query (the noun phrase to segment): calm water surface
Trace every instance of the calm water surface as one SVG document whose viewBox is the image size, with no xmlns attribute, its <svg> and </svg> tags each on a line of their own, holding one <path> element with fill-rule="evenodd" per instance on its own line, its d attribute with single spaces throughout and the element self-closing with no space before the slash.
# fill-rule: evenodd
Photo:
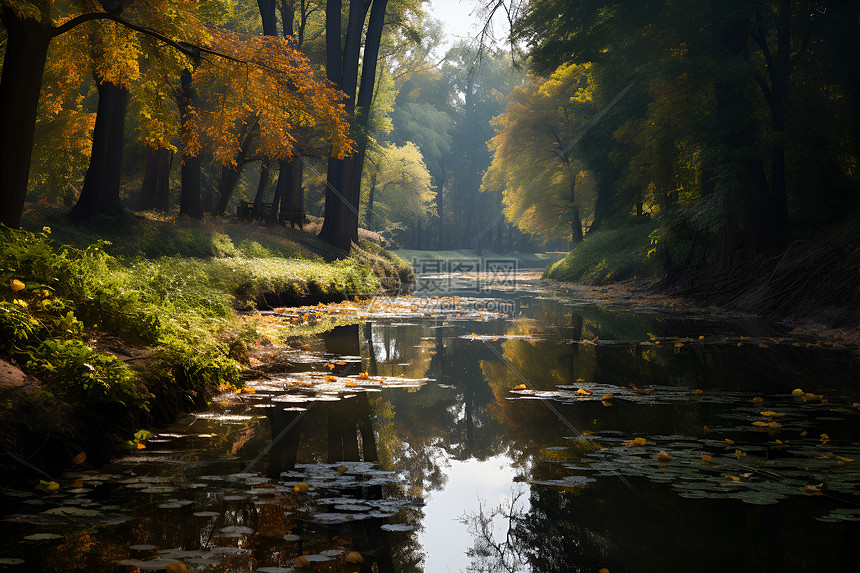
<svg viewBox="0 0 860 573">
<path fill-rule="evenodd" d="M 364 321 L 300 342 L 277 357 L 284 366 L 249 384 L 255 393 L 220 395 L 209 411 L 189 415 L 154 433 L 145 448 L 98 469 L 85 467 L 62 476 L 60 492 L 49 495 L 23 491 L 8 491 L 0 544 L 0 568 L 23 571 L 126 571 L 163 569 L 177 560 L 193 571 L 290 571 L 304 553 L 312 571 L 661 571 L 856 571 L 860 554 L 860 381 L 856 351 L 788 335 L 785 328 L 755 320 L 651 311 L 624 301 L 596 305 L 581 294 L 522 280 L 504 290 L 483 289 L 478 298 L 396 300 L 397 313 L 367 312 Z M 364 563 L 347 562 L 352 551 L 361 552 Z"/>
</svg>

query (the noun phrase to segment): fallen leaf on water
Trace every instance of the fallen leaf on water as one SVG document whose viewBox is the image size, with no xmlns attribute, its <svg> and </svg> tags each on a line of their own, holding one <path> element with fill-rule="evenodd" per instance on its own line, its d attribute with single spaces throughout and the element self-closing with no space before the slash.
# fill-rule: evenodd
<svg viewBox="0 0 860 573">
<path fill-rule="evenodd" d="M 735 449 L 735 454 L 736 458 L 740 459 L 740 458 L 748 456 L 747 455 L 747 453 L 740 449 Z"/>
<path fill-rule="evenodd" d="M 294 567 L 297 568 L 305 568 L 310 567 L 310 563 L 307 558 L 303 556 L 299 556 L 295 561 L 294 563 Z"/>
<path fill-rule="evenodd" d="M 625 440 L 623 445 L 630 447 L 636 446 L 637 447 L 645 446 L 647 444 L 647 440 L 642 437 L 637 437 L 632 440 Z"/>
<path fill-rule="evenodd" d="M 347 471 L 347 468 L 344 466 L 342 465 L 337 468 L 337 472 L 342 475 Z"/>
<path fill-rule="evenodd" d="M 356 387 L 358 384 L 356 382 L 350 381 L 346 381 L 345 384 L 346 387 Z"/>
<path fill-rule="evenodd" d="M 602 400 L 601 402 L 604 407 L 610 407 L 614 404 L 611 402 L 606 400 Z"/>
<path fill-rule="evenodd" d="M 294 485 L 294 492 L 297 493 L 303 493 L 308 491 L 309 489 L 309 485 L 304 482 L 300 482 Z"/>
<path fill-rule="evenodd" d="M 354 551 L 346 554 L 345 561 L 348 563 L 363 563 L 364 559 L 360 553 Z"/>
<path fill-rule="evenodd" d="M 592 395 L 592 392 L 579 388 L 576 393 L 579 395 L 585 396 L 589 396 Z"/>
<path fill-rule="evenodd" d="M 497 337 L 493 337 L 492 340 L 493 341 L 498 341 L 498 338 Z"/>
<path fill-rule="evenodd" d="M 256 532 L 255 536 L 257 537 L 269 539 L 278 539 L 282 538 L 286 535 L 286 531 L 282 529 L 275 527 L 263 527 Z"/>
<path fill-rule="evenodd" d="M 346 362 L 344 361 L 339 361 L 334 364 L 338 365 L 346 365 Z"/>
<path fill-rule="evenodd" d="M 825 444 L 830 441 L 830 437 L 826 433 L 822 433 L 820 436 L 820 442 L 823 444 Z"/>
<path fill-rule="evenodd" d="M 141 449 L 145 449 L 146 447 L 145 443 L 139 442 L 136 444 L 136 448 L 140 450 Z"/>
<path fill-rule="evenodd" d="M 50 481 L 40 480 L 39 484 L 36 487 L 37 490 L 42 491 L 46 493 L 54 493 L 58 491 L 60 487 L 58 483 L 54 481 Z"/>
<path fill-rule="evenodd" d="M 512 389 L 517 390 L 524 390 L 526 389 L 526 385 L 524 384 L 519 384 Z"/>
<path fill-rule="evenodd" d="M 657 459 L 662 462 L 668 462 L 672 460 L 671 455 L 664 451 L 659 451 L 657 455 Z"/>
<path fill-rule="evenodd" d="M 753 404 L 754 404 L 758 405 L 763 404 L 764 400 L 762 397 L 758 396 L 757 396 L 752 399 Z"/>
<path fill-rule="evenodd" d="M 358 378 L 361 379 L 368 379 L 369 377 L 368 372 L 361 372 L 358 374 Z"/>
<path fill-rule="evenodd" d="M 703 428 L 703 434 L 706 435 L 707 435 L 709 431 L 709 427 L 706 425 L 704 425 Z"/>
<path fill-rule="evenodd" d="M 602 400 L 605 401 L 613 399 L 614 395 L 613 393 L 607 393 L 602 396 Z"/>
<path fill-rule="evenodd" d="M 724 477 L 727 479 L 731 480 L 733 482 L 740 482 L 741 480 L 741 478 L 737 476 L 731 475 L 725 475 Z"/>
<path fill-rule="evenodd" d="M 695 392 L 696 395 L 699 396 L 703 395 L 704 391 L 700 389 L 696 389 Z"/>
<path fill-rule="evenodd" d="M 784 414 L 769 410 L 765 410 L 760 412 L 761 415 L 767 417 L 779 417 L 784 415 Z"/>
<path fill-rule="evenodd" d="M 713 463 L 712 457 L 711 456 L 706 454 L 701 456 L 701 460 L 706 463 Z"/>
<path fill-rule="evenodd" d="M 324 366 L 330 369 L 334 369 L 335 365 L 330 363 L 328 363 Z"/>
<path fill-rule="evenodd" d="M 310 345 L 308 344 L 303 344 L 301 348 L 304 350 L 310 350 Z"/>
<path fill-rule="evenodd" d="M 804 492 L 808 495 L 821 495 L 822 493 L 823 483 L 819 484 L 813 485 L 806 485 L 804 488 Z"/>
<path fill-rule="evenodd" d="M 804 391 L 802 389 L 798 388 L 797 388 L 793 390 L 791 394 L 795 397 L 799 397 L 804 395 Z"/>
<path fill-rule="evenodd" d="M 734 445 L 735 441 L 729 438 L 725 438 L 725 442 L 730 446 Z"/>
<path fill-rule="evenodd" d="M 72 458 L 71 463 L 75 465 L 78 465 L 83 463 L 86 459 L 86 454 L 85 452 L 81 452 Z"/>
<path fill-rule="evenodd" d="M 337 377 L 336 376 L 326 375 L 323 379 L 327 382 L 333 382 L 337 381 Z"/>
<path fill-rule="evenodd" d="M 801 437 L 806 437 L 808 434 L 808 432 L 804 430 L 800 434 Z"/>
<path fill-rule="evenodd" d="M 602 568 L 598 570 L 598 573 L 610 573 L 610 570 L 607 568 Z"/>
<path fill-rule="evenodd" d="M 705 337 L 703 335 L 699 335 L 701 336 L 698 336 L 698 340 L 704 340 Z"/>
<path fill-rule="evenodd" d="M 179 561 L 174 561 L 165 568 L 168 573 L 188 573 L 189 571 L 186 565 Z"/>
</svg>

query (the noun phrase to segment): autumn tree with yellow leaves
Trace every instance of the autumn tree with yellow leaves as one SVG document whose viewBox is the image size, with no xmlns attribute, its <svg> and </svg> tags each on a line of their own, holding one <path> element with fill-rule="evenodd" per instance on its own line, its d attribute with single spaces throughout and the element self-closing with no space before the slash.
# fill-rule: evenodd
<svg viewBox="0 0 860 573">
<path fill-rule="evenodd" d="M 138 87 L 158 95 L 157 78 L 175 85 L 185 71 L 185 83 L 179 82 L 183 158 L 186 163 L 205 149 L 225 165 L 234 161 L 239 147 L 234 131 L 250 109 L 259 117 L 262 150 L 270 157 L 280 159 L 291 157 L 295 140 L 292 133 L 301 126 L 312 127 L 330 141 L 333 155 L 344 158 L 352 149 L 345 120 L 341 93 L 314 73 L 305 57 L 283 39 L 245 36 L 206 24 L 196 13 L 201 4 L 189 0 L 79 2 L 73 12 L 65 13 L 51 1 L 3 0 L 0 16 L 8 37 L 0 89 L 0 132 L 0 218 L 8 226 L 18 226 L 26 192 L 42 78 L 49 57 L 88 67 L 98 83 L 99 109 L 96 115 L 90 164 L 75 215 L 84 218 L 96 212 L 116 213 L 119 209 L 118 192 L 124 119 L 128 98 Z M 169 148 L 176 121 L 164 113 L 149 113 L 144 131 L 151 148 Z M 50 44 L 66 35 L 79 51 L 49 52 Z M 152 56 L 174 60 L 162 66 L 160 79 L 153 73 L 158 66 L 140 66 L 140 60 Z M 195 105 L 192 93 L 204 87 L 211 98 Z M 68 65 L 68 73 L 83 77 L 80 67 Z M 71 82 L 65 82 L 66 87 L 80 89 Z M 90 58 L 79 58 L 80 53 L 88 53 Z"/>
</svg>

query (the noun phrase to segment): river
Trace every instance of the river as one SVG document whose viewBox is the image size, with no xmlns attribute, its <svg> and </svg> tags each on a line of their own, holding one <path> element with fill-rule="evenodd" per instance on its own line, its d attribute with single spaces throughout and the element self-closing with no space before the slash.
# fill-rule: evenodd
<svg viewBox="0 0 860 573">
<path fill-rule="evenodd" d="M 356 315 L 357 322 L 273 349 L 269 368 L 243 392 L 218 395 L 207 411 L 193 413 L 154 431 L 144 446 L 99 469 L 84 465 L 63 475 L 58 492 L 7 491 L 0 545 L 0 568 L 22 571 L 108 571 L 163 570 L 271 572 L 304 571 L 444 572 L 449 571 L 813 571 L 856 570 L 860 553 L 860 371 L 857 350 L 791 333 L 786 327 L 750 318 L 647 305 L 631 297 L 595 297 L 595 290 L 544 284 L 537 273 L 520 272 L 504 278 L 472 273 L 423 277 L 420 295 L 341 305 L 333 312 Z"/>
</svg>

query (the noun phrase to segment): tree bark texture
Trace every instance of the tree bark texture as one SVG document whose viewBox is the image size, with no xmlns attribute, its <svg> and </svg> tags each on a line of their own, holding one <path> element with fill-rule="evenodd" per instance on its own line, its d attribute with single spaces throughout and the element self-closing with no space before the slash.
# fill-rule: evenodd
<svg viewBox="0 0 860 573">
<path fill-rule="evenodd" d="M 82 220 L 87 219 L 96 214 L 119 215 L 122 211 L 119 193 L 122 165 L 124 138 L 124 123 L 129 93 L 124 87 L 101 81 L 98 86 L 99 99 L 93 135 L 92 150 L 89 165 L 78 201 L 70 214 L 73 219 Z"/>
<path fill-rule="evenodd" d="M 46 62 L 48 46 L 52 37 L 50 29 L 31 19 L 19 19 L 11 8 L 4 7 L 0 12 L 7 33 L 5 55 L 0 83 L 0 222 L 16 229 L 20 224 L 20 219 L 26 194 L 34 138 L 35 124 L 42 78 Z"/>
</svg>

